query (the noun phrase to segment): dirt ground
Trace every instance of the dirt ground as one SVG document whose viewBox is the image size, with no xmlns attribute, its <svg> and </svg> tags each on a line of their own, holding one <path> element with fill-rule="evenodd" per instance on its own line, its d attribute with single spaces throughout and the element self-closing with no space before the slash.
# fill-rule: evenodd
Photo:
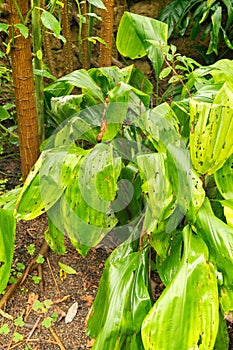
<svg viewBox="0 0 233 350">
<path fill-rule="evenodd" d="M 29 273 L 23 284 L 17 287 L 4 309 L 5 314 L 0 315 L 0 329 L 5 323 L 9 333 L 0 335 L 0 350 L 9 350 L 14 349 L 23 350 L 77 350 L 92 348 L 93 342 L 86 334 L 86 319 L 95 297 L 105 261 L 112 249 L 106 244 L 97 249 L 91 249 L 86 258 L 82 258 L 66 238 L 67 253 L 61 256 L 57 255 L 49 249 L 47 257 L 42 265 L 43 286 L 36 284 L 35 278 L 38 274 L 37 270 Z M 17 229 L 14 260 L 12 268 L 12 275 L 20 271 L 20 263 L 25 265 L 26 269 L 33 257 L 37 255 L 44 241 L 44 233 L 47 227 L 47 217 L 43 215 L 37 219 L 30 221 L 22 221 L 17 224 Z M 8 177 L 7 187 L 11 188 L 20 183 L 20 164 L 18 159 L 0 159 L 0 178 Z M 163 285 L 157 275 L 153 275 L 151 283 L 155 300 L 159 297 L 163 289 Z M 71 322 L 66 323 L 66 316 L 68 311 L 74 303 L 77 307 L 77 312 Z M 76 274 L 62 274 L 58 262 L 68 265 L 75 270 Z M 233 350 L 233 324 L 229 322 L 228 327 L 231 342 L 228 350 Z M 35 245 L 35 253 L 31 256 L 28 250 L 31 245 Z M 55 313 L 58 318 L 48 325 L 45 320 L 53 318 Z M 40 307 L 36 310 L 31 306 L 36 299 Z M 17 321 L 23 319 L 23 323 Z"/>
</svg>

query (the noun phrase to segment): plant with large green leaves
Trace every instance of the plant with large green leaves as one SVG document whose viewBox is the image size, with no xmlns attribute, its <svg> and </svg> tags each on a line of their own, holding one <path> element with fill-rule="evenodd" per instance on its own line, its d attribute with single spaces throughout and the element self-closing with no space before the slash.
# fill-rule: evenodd
<svg viewBox="0 0 233 350">
<path fill-rule="evenodd" d="M 48 107 L 54 118 L 57 114 L 63 122 L 47 142 L 39 159 L 26 181 L 16 203 L 13 216 L 11 202 L 5 205 L 8 227 L 8 237 L 14 237 L 14 218 L 30 220 L 46 211 L 48 216 L 48 229 L 45 236 L 51 248 L 59 254 L 65 254 L 64 235 L 68 236 L 79 253 L 84 256 L 108 234 L 113 234 L 119 244 L 106 261 L 104 273 L 88 321 L 88 334 L 95 339 L 93 350 L 118 349 L 172 349 L 183 350 L 192 349 L 227 350 L 229 342 L 225 317 L 233 308 L 232 254 L 233 238 L 232 219 L 232 151 L 231 122 L 233 111 L 229 101 L 233 90 L 220 63 L 208 68 L 201 67 L 191 73 L 189 82 L 194 91 L 193 96 L 184 96 L 182 102 L 176 101 L 171 105 L 165 102 L 150 109 L 151 84 L 133 66 L 120 70 L 115 67 L 85 71 L 81 70 L 69 74 L 47 88 Z M 119 45 L 120 52 L 130 57 L 134 44 L 131 39 L 136 36 L 143 55 L 148 54 L 159 74 L 162 64 L 161 41 L 165 47 L 163 32 L 160 40 L 158 32 L 164 25 L 150 19 L 127 13 L 119 30 L 118 44 L 124 35 L 127 49 Z M 165 287 L 158 301 L 154 301 L 150 288 L 150 271 L 154 265 Z M 12 259 L 11 249 L 7 254 L 7 243 L 2 247 L 0 273 L 1 279 L 10 270 L 5 261 Z M 79 96 L 64 96 L 72 90 L 74 85 L 82 90 Z M 0 221 L 1 239 L 5 241 L 4 223 Z M 209 95 L 204 89 L 208 79 L 212 87 Z M 215 206 L 216 201 L 225 211 L 219 215 Z M 127 22 L 134 27 L 127 33 L 124 28 Z M 156 259 L 152 262 L 152 251 L 156 253 Z M 205 82 L 199 91 L 200 80 Z M 6 278 L 0 287 L 5 288 Z M 209 184 L 214 186 L 215 191 L 210 189 Z M 216 79 L 217 88 L 212 80 Z"/>
<path fill-rule="evenodd" d="M 204 23 L 203 37 L 206 38 L 209 34 L 209 48 L 199 47 L 196 48 L 204 55 L 207 61 L 209 55 L 213 54 L 218 55 L 218 48 L 222 38 L 225 42 L 226 46 L 232 51 L 233 47 L 232 43 L 233 33 L 232 27 L 233 21 L 233 8 L 232 1 L 228 0 L 224 0 L 220 1 L 216 0 L 207 1 L 193 0 L 172 0 L 164 7 L 159 16 L 159 20 L 160 20 L 168 24 L 168 29 L 169 37 L 173 32 L 176 36 L 178 34 L 182 36 L 186 33 L 188 27 L 191 27 L 190 39 L 194 40 L 200 32 L 202 26 Z"/>
</svg>

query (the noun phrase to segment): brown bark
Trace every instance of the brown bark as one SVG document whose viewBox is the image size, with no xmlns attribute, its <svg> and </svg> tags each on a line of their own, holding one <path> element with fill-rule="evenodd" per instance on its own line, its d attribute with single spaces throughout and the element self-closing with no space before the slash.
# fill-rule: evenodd
<svg viewBox="0 0 233 350">
<path fill-rule="evenodd" d="M 100 44 L 99 66 L 111 66 L 112 60 L 112 48 L 113 26 L 113 18 L 114 0 L 105 0 L 103 1 L 106 7 L 106 10 L 102 10 L 102 14 L 101 31 L 100 37 L 107 43 L 108 47 L 102 44 Z"/>
<path fill-rule="evenodd" d="M 86 22 L 82 24 L 82 68 L 87 69 L 91 68 L 90 67 L 90 59 L 88 49 L 88 16 L 86 15 L 87 11 L 87 2 L 86 0 L 81 2 L 81 9 L 82 15 L 86 18 Z"/>
<path fill-rule="evenodd" d="M 13 0 L 8 0 L 10 12 L 11 36 L 12 41 L 10 55 L 11 53 L 12 73 L 15 92 L 15 99 L 18 123 L 19 140 L 22 174 L 23 180 L 25 180 L 31 168 L 36 161 L 39 155 L 39 148 L 38 127 L 34 89 L 34 84 L 32 64 L 31 41 L 30 36 L 26 39 L 14 28 L 14 24 L 21 23 L 20 19 Z M 28 0 L 21 0 L 17 2 L 24 19 L 29 9 L 29 5 Z"/>
<path fill-rule="evenodd" d="M 65 65 L 66 73 L 69 73 L 73 71 L 73 57 L 72 40 L 70 24 L 69 15 L 69 9 L 68 0 L 63 0 L 64 6 L 62 10 L 62 29 L 63 35 L 66 39 L 66 42 L 64 46 L 65 56 Z"/>
</svg>

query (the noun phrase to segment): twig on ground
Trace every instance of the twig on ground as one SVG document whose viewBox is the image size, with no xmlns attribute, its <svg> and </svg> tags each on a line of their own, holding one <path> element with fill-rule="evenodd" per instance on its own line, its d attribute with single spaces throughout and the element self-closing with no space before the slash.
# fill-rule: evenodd
<svg viewBox="0 0 233 350">
<path fill-rule="evenodd" d="M 36 261 L 39 255 L 41 255 L 44 257 L 46 257 L 48 252 L 48 247 L 49 249 L 47 242 L 44 242 L 37 256 L 31 261 L 26 269 L 23 274 L 23 275 L 17 278 L 16 282 L 11 285 L 10 286 L 7 290 L 3 296 L 0 300 L 0 309 L 4 308 L 3 307 L 12 296 L 17 287 L 23 283 L 27 277 L 29 273 L 33 272 L 37 267 L 38 269 L 38 265 Z"/>
<path fill-rule="evenodd" d="M 49 329 L 52 335 L 56 341 L 58 346 L 59 346 L 61 350 L 66 350 L 66 349 L 62 343 L 58 336 L 52 327 L 49 327 Z"/>
<path fill-rule="evenodd" d="M 13 319 L 13 316 L 7 313 L 0 309 L 0 315 L 5 318 L 9 320 L 13 321 L 14 317 Z"/>
<path fill-rule="evenodd" d="M 59 290 L 58 284 L 54 275 L 50 262 L 47 256 L 46 260 L 51 273 L 53 279 L 57 290 L 58 292 L 59 294 L 60 292 L 60 288 Z"/>
<path fill-rule="evenodd" d="M 28 342 L 36 329 L 37 328 L 42 317 L 41 314 L 37 319 L 33 327 L 27 337 L 26 342 Z"/>
</svg>

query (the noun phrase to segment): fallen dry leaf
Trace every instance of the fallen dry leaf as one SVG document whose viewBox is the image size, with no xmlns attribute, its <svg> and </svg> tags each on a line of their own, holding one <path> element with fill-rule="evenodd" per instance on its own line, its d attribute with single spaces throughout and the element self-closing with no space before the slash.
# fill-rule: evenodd
<svg viewBox="0 0 233 350">
<path fill-rule="evenodd" d="M 78 302 L 74 302 L 76 303 L 72 304 L 70 308 L 69 308 L 65 318 L 65 323 L 69 323 L 72 322 L 77 313 L 78 309 Z"/>
<path fill-rule="evenodd" d="M 53 304 L 58 304 L 63 302 L 69 299 L 70 297 L 70 295 L 66 295 L 66 296 L 59 298 L 53 301 Z"/>
<path fill-rule="evenodd" d="M 81 296 L 81 300 L 85 302 L 87 306 L 88 306 L 92 305 L 94 298 L 94 297 L 90 295 L 86 295 L 82 297 Z"/>
<path fill-rule="evenodd" d="M 87 348 L 92 348 L 95 342 L 95 339 L 89 339 L 91 340 L 87 340 Z"/>
<path fill-rule="evenodd" d="M 34 293 L 35 292 L 30 292 L 28 296 L 27 306 L 24 319 L 24 322 L 26 322 L 29 315 L 31 311 L 35 301 L 38 300 L 38 294 Z"/>
</svg>

